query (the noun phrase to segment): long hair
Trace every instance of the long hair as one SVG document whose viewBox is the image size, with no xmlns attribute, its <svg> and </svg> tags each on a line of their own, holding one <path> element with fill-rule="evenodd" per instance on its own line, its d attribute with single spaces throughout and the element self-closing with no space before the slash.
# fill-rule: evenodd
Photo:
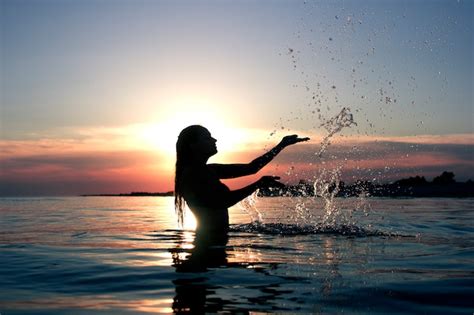
<svg viewBox="0 0 474 315">
<path fill-rule="evenodd" d="M 183 194 L 183 179 L 182 177 L 184 168 L 192 164 L 194 157 L 192 153 L 191 144 L 197 141 L 200 134 L 207 130 L 207 129 L 199 125 L 191 125 L 182 130 L 179 135 L 176 145 L 176 155 L 175 178 L 174 196 L 175 208 L 178 218 L 179 225 L 182 226 L 183 224 L 185 208 L 186 203 Z"/>
</svg>

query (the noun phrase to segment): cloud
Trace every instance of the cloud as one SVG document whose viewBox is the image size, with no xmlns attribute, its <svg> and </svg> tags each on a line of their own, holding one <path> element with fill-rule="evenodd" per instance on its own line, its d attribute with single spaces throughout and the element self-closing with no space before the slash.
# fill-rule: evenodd
<svg viewBox="0 0 474 315">
<path fill-rule="evenodd" d="M 320 158 L 317 154 L 320 149 L 320 144 L 313 139 L 310 143 L 300 144 L 286 149 L 271 163 L 261 172 L 282 176 L 285 181 L 296 182 L 301 179 L 317 177 L 323 169 L 342 168 L 342 178 L 347 181 L 353 181 L 359 179 L 368 179 L 385 182 L 393 181 L 404 176 L 424 175 L 429 178 L 439 175 L 442 171 L 447 170 L 455 172 L 457 180 L 464 181 L 474 177 L 474 161 L 473 157 L 474 139 L 471 135 L 457 135 L 435 136 L 426 135 L 420 137 L 418 142 L 416 137 L 336 137 Z M 249 161 L 263 152 L 258 150 L 253 150 L 236 154 L 241 162 Z"/>
<path fill-rule="evenodd" d="M 121 151 L 117 152 L 93 152 L 63 153 L 59 152 L 55 155 L 42 155 L 22 156 L 15 158 L 11 157 L 5 159 L 1 159 L 2 171 L 4 177 L 10 174 L 16 174 L 20 171 L 33 175 L 39 175 L 53 171 L 68 171 L 77 174 L 83 174 L 93 172 L 97 172 L 134 167 L 138 168 L 154 164 L 159 158 L 159 154 L 155 153 L 138 151 Z"/>
<path fill-rule="evenodd" d="M 31 140 L 8 140 L 0 141 L 0 195 L 45 195 L 95 193 L 115 193 L 133 191 L 163 191 L 172 190 L 173 186 L 174 154 L 160 150 L 139 139 L 145 127 L 133 125 L 125 128 L 99 129 L 82 129 L 71 133 L 69 138 L 46 138 Z M 474 161 L 473 157 L 474 139 L 472 135 L 460 135 L 405 137 L 334 137 L 332 143 L 320 157 L 316 154 L 320 148 L 320 136 L 313 134 L 311 142 L 299 144 L 286 149 L 270 164 L 256 176 L 230 181 L 231 188 L 241 186 L 264 174 L 280 175 L 285 182 L 296 182 L 302 179 L 312 179 L 324 169 L 341 168 L 343 180 L 350 182 L 360 178 L 381 181 L 389 181 L 408 176 L 421 175 L 433 177 L 446 170 L 455 172 L 457 180 L 466 180 L 473 177 Z M 212 158 L 210 162 L 233 163 L 248 163 L 280 141 L 280 137 L 272 136 L 264 130 L 244 130 L 242 137 L 226 138 L 224 133 L 218 140 L 218 145 L 229 140 L 233 145 L 224 145 L 219 154 Z"/>
<path fill-rule="evenodd" d="M 49 194 L 71 194 L 75 195 L 85 193 L 113 193 L 144 190 L 149 191 L 170 190 L 169 179 L 172 174 L 172 165 L 163 165 L 159 154 L 155 152 L 139 151 L 119 151 L 117 152 L 98 152 L 58 153 L 54 155 L 43 155 L 23 156 L 16 158 L 11 157 L 0 159 L 0 195 Z"/>
</svg>

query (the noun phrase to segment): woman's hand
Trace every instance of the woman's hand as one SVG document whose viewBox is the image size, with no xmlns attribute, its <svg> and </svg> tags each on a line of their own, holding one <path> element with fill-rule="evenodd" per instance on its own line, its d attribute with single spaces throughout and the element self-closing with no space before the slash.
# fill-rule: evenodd
<svg viewBox="0 0 474 315">
<path fill-rule="evenodd" d="M 283 137 L 283 138 L 280 143 L 280 145 L 284 147 L 295 144 L 300 142 L 304 142 L 309 140 L 311 139 L 307 137 L 303 138 L 300 138 L 296 135 L 290 135 Z"/>
<path fill-rule="evenodd" d="M 277 176 L 262 176 L 257 182 L 257 187 L 260 188 L 267 188 L 271 187 L 278 188 L 282 188 L 286 186 L 282 183 L 278 181 L 281 178 Z"/>
</svg>

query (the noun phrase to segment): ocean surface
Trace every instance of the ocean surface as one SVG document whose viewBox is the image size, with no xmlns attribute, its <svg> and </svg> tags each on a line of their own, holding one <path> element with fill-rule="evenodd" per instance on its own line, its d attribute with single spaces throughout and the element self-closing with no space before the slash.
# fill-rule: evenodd
<svg viewBox="0 0 474 315">
<path fill-rule="evenodd" d="M 188 217 L 184 229 L 178 229 L 171 197 L 67 197 L 63 198 L 0 198 L 0 315 L 21 314 L 138 314 L 161 313 L 246 313 L 383 314 L 391 313 L 450 314 L 474 314 L 474 199 L 415 198 L 411 199 L 357 198 L 337 199 L 329 212 L 321 200 L 309 198 L 259 198 L 254 205 L 232 207 L 230 211 L 232 227 L 227 241 L 220 245 L 202 246 L 194 244 L 193 219 Z M 256 217 L 261 221 L 251 223 Z"/>
</svg>

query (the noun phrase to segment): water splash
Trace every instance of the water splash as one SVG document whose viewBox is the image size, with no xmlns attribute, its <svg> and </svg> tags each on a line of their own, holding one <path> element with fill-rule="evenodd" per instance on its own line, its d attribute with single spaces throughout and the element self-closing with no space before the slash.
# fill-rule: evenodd
<svg viewBox="0 0 474 315">
<path fill-rule="evenodd" d="M 258 190 L 240 202 L 239 205 L 251 218 L 252 222 L 262 222 L 263 220 L 261 212 L 258 210 L 256 204 L 257 204 L 258 196 Z"/>
<path fill-rule="evenodd" d="M 338 165 L 333 169 L 328 169 L 324 168 L 325 161 L 315 163 L 315 165 L 324 165 L 319 174 L 313 178 L 313 190 L 315 198 L 321 198 L 324 202 L 324 216 L 320 219 L 325 224 L 335 225 L 342 222 L 346 223 L 349 222 L 346 215 L 340 210 L 335 199 L 339 191 L 340 178 L 343 165 Z M 314 154 L 320 159 L 330 143 L 331 138 L 344 129 L 353 125 L 357 125 L 354 119 L 353 115 L 348 107 L 343 107 L 338 114 L 324 121 L 319 127 L 324 127 L 327 132 L 326 136 L 322 139 L 320 150 Z M 299 198 L 295 208 L 297 223 L 310 224 L 314 223 L 313 209 L 306 207 L 304 198 Z"/>
<path fill-rule="evenodd" d="M 246 224 L 235 224 L 230 226 L 230 232 L 250 233 L 254 233 L 272 235 L 292 236 L 303 235 L 324 234 L 357 237 L 370 237 L 374 236 L 397 237 L 415 237 L 413 236 L 368 229 L 354 225 L 343 224 L 333 225 L 329 225 L 321 223 L 316 225 L 301 225 L 278 223 L 269 223 L 254 222 Z"/>
<path fill-rule="evenodd" d="M 352 125 L 358 125 L 354 120 L 353 115 L 348 107 L 343 107 L 341 111 L 335 116 L 326 121 L 319 126 L 323 127 L 327 130 L 327 134 L 321 142 L 321 149 L 315 154 L 320 158 L 330 143 L 330 139 L 344 128 L 349 127 Z"/>
<path fill-rule="evenodd" d="M 314 214 L 313 207 L 306 207 L 307 197 L 312 194 L 306 194 L 305 190 L 300 192 L 301 197 L 292 197 L 298 199 L 292 212 L 297 225 L 305 225 L 314 226 L 316 218 L 319 223 L 334 227 L 339 224 L 353 224 L 351 214 L 341 210 L 335 199 L 340 189 L 339 186 L 343 165 L 339 165 L 332 169 L 323 168 L 318 175 L 314 178 L 313 185 L 314 198 L 321 198 L 324 202 L 324 214 L 322 218 L 317 218 Z M 321 142 L 321 148 L 316 154 L 320 159 L 330 143 L 330 139 L 345 128 L 356 124 L 353 115 L 348 107 L 343 107 L 339 113 L 333 117 L 323 122 L 320 127 L 324 127 L 328 133 Z M 263 223 L 262 215 L 258 210 L 256 206 L 258 198 L 256 192 L 240 203 L 241 208 L 248 213 L 253 222 Z M 286 173 L 288 177 L 293 173 L 294 167 L 292 165 Z M 302 185 L 301 189 L 306 189 L 307 185 Z"/>
<path fill-rule="evenodd" d="M 314 182 L 313 186 L 314 188 L 315 196 L 322 198 L 324 202 L 324 207 L 325 213 L 323 217 L 323 223 L 328 224 L 334 225 L 339 219 L 341 213 L 335 201 L 335 197 L 339 191 L 339 186 L 342 166 L 339 166 L 332 170 L 323 169 L 318 177 Z"/>
</svg>

